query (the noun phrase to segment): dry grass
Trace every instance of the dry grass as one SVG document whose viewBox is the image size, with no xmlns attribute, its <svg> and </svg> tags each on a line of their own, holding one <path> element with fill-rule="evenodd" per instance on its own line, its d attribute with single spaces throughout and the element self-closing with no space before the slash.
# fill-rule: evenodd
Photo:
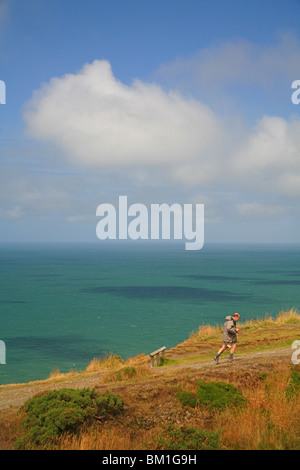
<svg viewBox="0 0 300 470">
<path fill-rule="evenodd" d="M 255 327 L 280 325 L 284 325 L 290 323 L 296 323 L 300 322 L 300 313 L 295 309 L 293 308 L 288 311 L 281 311 L 274 319 L 270 314 L 266 314 L 264 318 L 260 319 L 256 319 L 247 321 L 243 326 L 248 328 Z"/>
<path fill-rule="evenodd" d="M 137 356 L 133 358 L 129 358 L 125 362 L 119 355 L 110 354 L 103 358 L 104 359 L 99 358 L 95 358 L 90 362 L 86 368 L 86 372 L 91 372 L 116 370 L 126 366 L 128 367 L 133 366 L 138 366 L 143 365 L 149 363 L 149 359 L 143 354 Z"/>
<path fill-rule="evenodd" d="M 124 362 L 124 361 L 120 356 L 116 355 L 110 354 L 103 358 L 104 359 L 97 358 L 93 358 L 93 359 L 86 368 L 86 372 L 93 372 L 105 370 L 109 370 L 118 368 L 125 363 Z"/>
<path fill-rule="evenodd" d="M 240 330 L 239 334 L 238 345 L 246 349 L 252 348 L 254 350 L 256 346 L 260 349 L 271 346 L 273 347 L 280 342 L 287 342 L 295 338 L 296 333 L 292 328 L 295 324 L 299 330 L 300 323 L 300 315 L 295 308 L 285 312 L 281 312 L 274 318 L 267 313 L 264 318 L 249 320 L 245 322 L 239 322 L 238 326 Z M 199 352 L 204 360 L 210 356 L 215 349 L 220 346 L 223 326 L 216 325 L 216 326 L 207 325 L 205 326 L 200 326 L 196 332 L 192 332 L 189 338 L 175 347 L 167 353 L 167 357 L 174 357 L 181 362 L 187 359 L 191 360 L 191 355 L 188 359 L 188 354 L 197 353 L 193 355 L 200 359 Z M 278 335 L 280 327 L 287 327 L 284 335 Z"/>
<path fill-rule="evenodd" d="M 62 373 L 64 372 L 60 372 L 59 368 L 55 368 L 57 369 L 52 370 L 49 376 L 49 379 L 56 379 L 69 378 L 77 376 L 77 375 L 81 373 L 73 370 L 71 370 L 68 372 Z"/>
<path fill-rule="evenodd" d="M 223 368 L 195 369 L 167 369 L 162 375 L 163 367 L 158 371 L 149 367 L 149 357 L 143 354 L 125 361 L 118 356 L 110 354 L 103 359 L 94 358 L 82 374 L 104 371 L 103 377 L 99 383 L 99 389 L 111 389 L 121 396 L 125 405 L 124 411 L 121 415 L 106 422 L 99 422 L 90 427 L 83 427 L 79 435 L 63 435 L 57 447 L 64 450 L 154 450 L 158 448 L 158 437 L 164 433 L 166 425 L 171 424 L 179 428 L 184 425 L 211 431 L 220 430 L 221 449 L 300 449 L 300 403 L 299 396 L 288 397 L 286 393 L 293 366 L 289 358 L 276 362 L 270 357 L 266 356 L 266 362 L 247 362 L 247 367 L 242 369 L 238 367 L 234 369 Z M 276 348 L 283 341 L 299 339 L 300 314 L 292 308 L 289 312 L 281 312 L 275 319 L 268 315 L 260 320 L 252 320 L 239 324 L 243 335 L 238 346 L 251 352 L 257 347 L 262 348 L 269 340 L 269 348 Z M 205 409 L 198 407 L 192 409 L 183 407 L 176 398 L 177 391 L 184 390 L 195 393 L 198 379 L 221 381 L 227 381 L 239 388 L 247 399 L 247 407 L 235 409 L 228 408 L 223 412 L 212 413 Z M 181 361 L 193 361 L 193 348 L 198 348 L 198 361 L 220 342 L 221 326 L 202 326 L 185 341 L 168 352 L 170 358 L 179 356 Z M 12 411 L 7 410 L 1 422 L 3 432 L 0 439 L 8 449 L 17 433 L 17 421 Z M 56 370 L 51 373 L 52 379 L 75 375 L 74 371 L 64 375 Z M 134 374 L 128 373 L 134 369 Z M 5 435 L 10 437 L 5 441 Z"/>
<path fill-rule="evenodd" d="M 300 313 L 295 309 L 293 308 L 288 311 L 281 311 L 275 318 L 267 313 L 263 318 L 247 320 L 246 322 L 239 322 L 239 328 L 253 328 L 267 326 L 275 326 L 284 325 L 290 323 L 300 323 Z M 204 326 L 200 326 L 196 333 L 192 333 L 189 339 L 185 342 L 191 341 L 214 338 L 219 335 L 222 330 L 222 326 L 216 325 L 217 326 L 206 325 Z"/>
<path fill-rule="evenodd" d="M 120 430 L 115 428 L 107 429 L 92 429 L 77 436 L 68 435 L 63 437 L 60 442 L 59 449 L 64 450 L 131 450 L 131 438 L 129 430 L 122 430 L 122 434 L 120 436 Z"/>
<path fill-rule="evenodd" d="M 13 446 L 15 441 L 18 437 L 20 432 L 20 428 L 21 416 L 15 412 L 15 410 L 10 408 L 1 411 L 1 415 L 0 432 L 0 436 L 1 450 L 11 450 Z"/>
<path fill-rule="evenodd" d="M 225 446 L 230 449 L 241 449 L 254 450 L 258 449 L 271 450 L 293 450 L 300 449 L 300 403 L 299 396 L 295 395 L 291 397 L 287 396 L 286 391 L 290 375 L 290 369 L 279 367 L 275 371 L 266 378 L 265 382 L 257 387 L 248 387 L 243 390 L 244 396 L 248 399 L 247 407 L 234 414 L 229 408 L 219 419 L 218 423 L 222 430 L 222 441 Z"/>
<path fill-rule="evenodd" d="M 60 444 L 60 448 L 74 450 L 123 450 L 156 449 L 158 436 L 164 433 L 168 420 L 179 427 L 183 424 L 212 431 L 221 430 L 221 449 L 300 449 L 300 401 L 298 397 L 287 398 L 286 390 L 291 372 L 291 366 L 273 365 L 272 371 L 267 373 L 265 380 L 261 380 L 259 372 L 254 372 L 250 380 L 244 381 L 233 375 L 227 377 L 228 381 L 240 388 L 247 400 L 247 406 L 238 410 L 227 408 L 225 412 L 212 414 L 206 410 L 198 408 L 190 410 L 188 422 L 173 399 L 179 389 L 195 392 L 197 380 L 191 380 L 188 376 L 180 375 L 173 386 L 155 383 L 155 371 L 149 368 L 149 358 L 143 355 L 125 361 L 112 356 L 101 360 L 93 360 L 86 370 L 105 370 L 109 371 L 102 380 L 102 385 L 107 384 L 114 386 L 122 385 L 124 403 L 131 403 L 130 408 L 126 410 L 127 416 L 122 422 L 105 424 L 85 431 L 78 436 L 64 436 Z M 243 332 L 243 342 L 247 349 L 248 341 L 252 348 L 257 344 L 261 346 L 269 340 L 275 343 L 281 337 L 277 334 L 278 328 L 290 325 L 285 331 L 284 336 L 297 334 L 298 328 L 291 328 L 293 324 L 300 324 L 300 315 L 294 308 L 289 311 L 281 313 L 275 318 L 267 314 L 264 318 L 251 320 L 239 325 Z M 208 348 L 219 342 L 222 326 L 202 326 L 185 341 L 170 351 L 170 355 L 190 357 L 189 353 L 204 344 Z M 149 386 L 142 390 L 137 386 L 148 379 L 154 379 Z M 136 373 L 129 377 L 124 370 L 134 367 Z M 147 429 L 143 428 L 148 421 L 153 424 Z M 170 414 L 171 418 L 161 419 Z M 217 376 L 211 380 L 220 380 Z M 154 410 L 160 410 L 157 415 Z"/>
<path fill-rule="evenodd" d="M 121 368 L 116 371 L 111 372 L 105 375 L 100 383 L 105 384 L 113 382 L 117 382 L 129 380 L 131 384 L 138 382 L 142 379 L 153 376 L 155 373 L 152 368 L 150 368 L 148 364 L 142 365 L 136 367 L 132 366 L 126 366 Z"/>
<path fill-rule="evenodd" d="M 125 380 L 130 379 L 131 381 L 136 381 L 152 374 L 152 370 L 149 366 L 149 358 L 143 354 L 136 356 L 125 361 L 119 356 L 110 354 L 103 359 L 94 358 L 86 368 L 86 372 L 90 372 L 107 371 L 107 372 L 100 381 L 99 384 L 105 384 L 111 382 L 118 382 L 121 380 Z"/>
<path fill-rule="evenodd" d="M 211 356 L 211 351 L 215 349 L 220 343 L 222 331 L 222 326 L 218 325 L 213 326 L 209 325 L 201 325 L 196 332 L 192 332 L 188 339 L 179 344 L 165 354 L 168 359 L 176 358 L 177 362 L 180 360 L 190 359 L 189 353 L 198 353 L 203 347 L 203 359 L 206 355 Z M 254 341 L 251 329 L 261 329 L 262 334 L 264 339 L 276 339 L 276 328 L 269 331 L 263 327 L 277 327 L 289 324 L 300 324 L 300 315 L 297 310 L 292 309 L 286 312 L 281 312 L 274 318 L 267 313 L 264 318 L 249 320 L 244 323 L 240 322 L 239 327 L 243 336 L 241 343 L 247 346 L 248 338 L 250 338 L 252 347 L 256 340 L 261 348 L 259 335 L 256 330 Z M 149 357 L 142 354 L 133 358 L 129 358 L 125 362 L 120 356 L 109 354 L 104 359 L 94 358 L 86 368 L 86 372 L 109 371 L 115 371 L 123 367 L 141 367 L 141 371 L 146 370 L 149 363 Z"/>
<path fill-rule="evenodd" d="M 185 380 L 183 376 L 177 384 L 167 386 L 163 384 L 131 389 L 127 387 L 123 389 L 123 396 L 124 402 L 131 405 L 126 407 L 124 415 L 117 420 L 101 424 L 85 430 L 78 436 L 64 436 L 60 441 L 59 448 L 65 450 L 157 450 L 159 436 L 164 435 L 167 424 L 172 424 L 179 428 L 184 425 L 197 429 L 201 428 L 210 431 L 220 430 L 220 449 L 275 450 L 300 450 L 300 403 L 299 396 L 288 397 L 286 393 L 291 373 L 291 366 L 276 365 L 263 379 L 258 375 L 252 377 L 252 382 L 245 382 L 228 380 L 241 390 L 247 401 L 247 406 L 240 408 L 228 408 L 222 412 L 212 412 L 201 407 L 191 408 L 183 407 L 175 398 L 178 390 L 195 391 L 196 381 Z"/>
<path fill-rule="evenodd" d="M 119 450 L 154 450 L 158 449 L 158 444 L 157 439 L 165 430 L 159 426 L 148 431 L 141 430 L 137 433 L 127 429 L 122 429 L 114 427 L 110 427 L 102 429 L 94 429 L 91 431 L 80 434 L 80 436 L 65 436 L 60 440 L 59 449 L 62 450 L 104 450 L 108 451 Z"/>
</svg>

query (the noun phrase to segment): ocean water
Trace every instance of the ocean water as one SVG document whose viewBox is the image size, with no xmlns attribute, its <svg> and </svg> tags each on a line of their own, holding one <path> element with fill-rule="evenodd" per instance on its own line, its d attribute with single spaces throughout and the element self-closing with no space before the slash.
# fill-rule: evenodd
<svg viewBox="0 0 300 470">
<path fill-rule="evenodd" d="M 15 383 L 47 378 L 53 370 L 58 369 L 62 372 L 84 369 L 94 357 L 102 357 L 110 353 L 119 354 L 125 359 L 141 353 L 147 354 L 162 346 L 170 348 L 187 338 L 203 324 L 222 324 L 226 315 L 239 312 L 242 320 L 264 317 L 267 312 L 275 316 L 282 310 L 300 307 L 300 246 L 218 245 L 205 245 L 201 251 L 185 251 L 183 243 L 100 242 L 95 244 L 0 245 L 0 339 L 6 343 L 6 364 L 0 364 L 0 384 Z"/>
</svg>

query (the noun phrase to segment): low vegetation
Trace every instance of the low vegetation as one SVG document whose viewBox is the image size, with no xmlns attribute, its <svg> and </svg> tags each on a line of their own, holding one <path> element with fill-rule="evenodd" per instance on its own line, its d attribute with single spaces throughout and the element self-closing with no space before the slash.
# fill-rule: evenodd
<svg viewBox="0 0 300 470">
<path fill-rule="evenodd" d="M 197 382 L 196 394 L 188 391 L 182 391 L 177 394 L 177 398 L 183 406 L 189 406 L 193 408 L 197 406 L 211 410 L 217 410 L 222 411 L 227 407 L 231 406 L 232 407 L 243 406 L 245 403 L 245 399 L 240 391 L 235 388 L 232 384 L 224 382 L 217 382 L 211 381 L 207 382 L 203 380 Z"/>
<path fill-rule="evenodd" d="M 274 318 L 271 314 L 266 314 L 264 318 L 249 320 L 245 322 L 239 322 L 240 331 L 238 340 L 239 346 L 246 350 L 253 351 L 256 346 L 258 350 L 290 345 L 290 341 L 296 340 L 293 325 L 300 325 L 300 314 L 293 308 L 288 311 L 282 311 Z M 201 325 L 196 332 L 192 332 L 189 338 L 176 346 L 172 351 L 174 357 L 180 360 L 180 357 L 184 361 L 186 357 L 186 353 L 190 353 L 188 359 L 190 361 L 193 353 L 196 353 L 198 357 L 202 347 L 205 347 L 204 353 L 209 350 L 208 354 L 215 350 L 216 344 L 219 344 L 222 333 L 222 325 L 217 325 L 213 326 L 209 325 Z M 285 331 L 285 335 L 280 334 L 282 327 Z"/>
<path fill-rule="evenodd" d="M 114 422 L 108 422 L 103 425 L 94 426 L 78 435 L 63 436 L 59 445 L 59 449 L 130 450 L 136 449 L 167 450 L 208 450 L 212 449 L 231 450 L 300 450 L 300 403 L 298 395 L 299 390 L 298 385 L 290 385 L 297 383 L 300 371 L 296 366 L 287 368 L 276 364 L 266 376 L 245 373 L 235 377 L 235 384 L 200 380 L 193 383 L 182 378 L 180 386 L 194 387 L 195 393 L 189 391 L 178 393 L 171 384 L 159 390 L 155 386 L 138 393 L 139 398 L 127 391 L 124 395 L 124 414 Z M 213 393 L 207 400 L 208 389 Z M 222 396 L 225 390 L 226 399 Z"/>
<path fill-rule="evenodd" d="M 223 411 L 227 407 L 236 407 L 245 405 L 245 400 L 242 393 L 238 390 L 232 384 L 223 382 L 206 382 L 202 380 L 198 382 L 197 391 L 197 397 L 199 404 L 199 406 L 206 407 L 210 410 L 216 410 Z"/>
<path fill-rule="evenodd" d="M 219 432 L 209 431 L 201 429 L 196 429 L 189 426 L 183 426 L 180 428 L 170 425 L 165 432 L 158 440 L 157 448 L 161 450 L 218 450 L 220 447 L 220 443 Z"/>
<path fill-rule="evenodd" d="M 101 360 L 96 358 L 78 377 L 99 372 L 99 384 L 94 388 L 50 390 L 27 401 L 17 414 L 11 409 L 0 412 L 0 443 L 10 436 L 11 448 L 21 449 L 102 450 L 245 450 L 300 450 L 300 364 L 294 364 L 289 357 L 280 354 L 280 348 L 290 347 L 293 341 L 300 338 L 300 315 L 293 310 L 281 314 L 275 319 L 268 316 L 262 320 L 250 321 L 240 325 L 241 334 L 234 364 L 226 365 L 226 352 L 219 365 L 215 365 L 212 356 L 220 342 L 220 327 L 202 327 L 185 341 L 166 353 L 165 363 L 150 369 L 148 356 L 142 355 L 125 361 L 118 356 L 111 355 Z M 257 350 L 271 351 L 264 356 L 256 356 Z M 197 367 L 209 358 L 209 366 Z M 53 384 L 63 383 L 59 374 L 59 379 L 53 379 Z M 239 354 L 243 355 L 239 361 Z"/>
<path fill-rule="evenodd" d="M 64 433 L 68 433 L 77 434 L 83 424 L 91 423 L 93 419 L 107 419 L 108 416 L 117 414 L 123 409 L 123 402 L 121 398 L 112 393 L 105 394 L 101 395 L 94 390 L 86 389 L 78 390 L 70 389 L 52 390 L 51 391 L 28 400 L 20 410 L 24 415 L 21 425 L 24 430 L 24 434 L 19 437 L 15 444 L 15 449 L 29 449 L 43 447 L 55 447 L 58 438 Z"/>
</svg>

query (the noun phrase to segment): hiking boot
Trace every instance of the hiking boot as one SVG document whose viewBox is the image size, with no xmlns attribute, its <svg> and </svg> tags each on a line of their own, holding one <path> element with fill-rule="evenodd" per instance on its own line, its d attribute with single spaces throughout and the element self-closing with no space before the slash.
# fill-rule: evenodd
<svg viewBox="0 0 300 470">
<path fill-rule="evenodd" d="M 219 356 L 214 356 L 213 358 L 218 365 L 219 362 Z"/>
<path fill-rule="evenodd" d="M 229 356 L 228 360 L 229 362 L 233 362 L 234 361 L 233 356 L 234 355 L 230 356 Z"/>
</svg>

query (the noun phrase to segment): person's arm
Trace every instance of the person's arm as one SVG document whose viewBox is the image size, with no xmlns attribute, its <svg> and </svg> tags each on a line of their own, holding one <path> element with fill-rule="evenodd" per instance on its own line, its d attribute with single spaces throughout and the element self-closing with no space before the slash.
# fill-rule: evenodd
<svg viewBox="0 0 300 470">
<path fill-rule="evenodd" d="M 232 320 L 229 324 L 227 328 L 227 330 L 229 334 L 229 335 L 233 336 L 237 333 L 238 329 L 237 330 L 236 325 L 234 321 Z"/>
</svg>

